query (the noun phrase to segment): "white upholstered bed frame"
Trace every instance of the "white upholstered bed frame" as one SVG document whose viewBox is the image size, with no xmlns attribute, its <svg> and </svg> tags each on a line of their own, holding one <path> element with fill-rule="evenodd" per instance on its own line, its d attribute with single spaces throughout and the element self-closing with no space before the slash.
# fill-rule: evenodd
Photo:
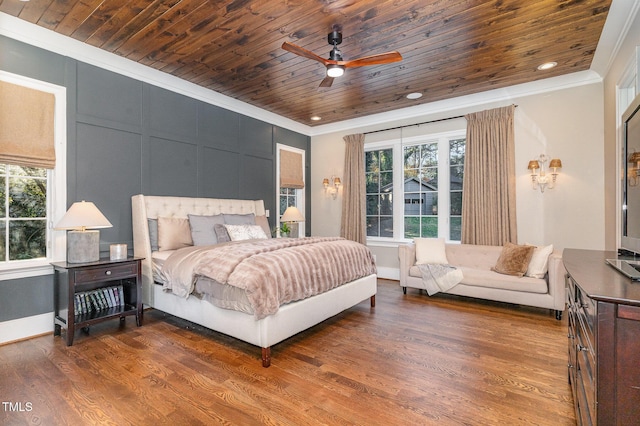
<svg viewBox="0 0 640 426">
<path fill-rule="evenodd" d="M 267 368 L 270 364 L 270 347 L 347 309 L 369 298 L 371 302 L 371 306 L 375 306 L 375 296 L 377 288 L 376 275 L 367 276 L 307 299 L 283 305 L 276 314 L 257 320 L 253 315 L 231 310 L 219 308 L 208 302 L 192 297 L 185 299 L 163 291 L 162 286 L 154 283 L 152 270 L 151 245 L 147 220 L 162 217 L 185 217 L 189 214 L 203 215 L 228 214 L 248 214 L 265 215 L 264 201 L 155 196 L 135 195 L 132 199 L 132 219 L 135 256 L 145 258 L 142 262 L 142 280 L 143 304 L 239 339 L 262 348 L 262 364 Z"/>
</svg>

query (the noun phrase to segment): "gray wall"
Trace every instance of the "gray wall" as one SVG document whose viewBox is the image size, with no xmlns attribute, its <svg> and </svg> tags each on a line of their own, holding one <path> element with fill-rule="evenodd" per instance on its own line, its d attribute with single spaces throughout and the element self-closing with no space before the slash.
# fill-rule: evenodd
<svg viewBox="0 0 640 426">
<path fill-rule="evenodd" d="M 310 182 L 310 137 L 93 66 L 0 36 L 0 69 L 17 74 L 67 87 L 67 204 L 82 200 L 93 201 L 113 224 L 113 228 L 101 230 L 101 252 L 107 256 L 110 243 L 127 243 L 132 250 L 131 196 L 137 194 L 250 199 L 264 199 L 266 209 L 271 210 L 270 225 L 275 226 L 276 198 L 276 143 L 283 144 L 306 150 L 306 180 Z M 0 322 L 52 311 L 52 275 L 16 280 L 0 281 Z M 307 186 L 307 211 L 310 211 L 310 194 Z M 308 219 L 307 229 L 312 229 Z"/>
</svg>

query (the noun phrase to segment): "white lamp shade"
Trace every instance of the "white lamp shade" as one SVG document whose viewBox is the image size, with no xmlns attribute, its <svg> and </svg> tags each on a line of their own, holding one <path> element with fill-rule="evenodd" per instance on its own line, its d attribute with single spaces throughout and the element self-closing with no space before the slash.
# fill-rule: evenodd
<svg viewBox="0 0 640 426">
<path fill-rule="evenodd" d="M 64 230 L 79 230 L 103 228 L 108 228 L 113 226 L 94 204 L 91 202 L 82 201 L 73 203 L 69 209 L 55 227 L 55 229 Z"/>
<path fill-rule="evenodd" d="M 285 211 L 280 220 L 282 222 L 301 222 L 305 221 L 304 217 L 301 213 L 296 207 L 292 206 L 289 206 Z"/>
</svg>

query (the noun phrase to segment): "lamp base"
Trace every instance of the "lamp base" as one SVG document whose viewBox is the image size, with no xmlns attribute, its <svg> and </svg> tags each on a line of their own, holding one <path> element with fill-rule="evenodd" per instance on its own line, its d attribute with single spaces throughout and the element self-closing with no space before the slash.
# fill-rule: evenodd
<svg viewBox="0 0 640 426">
<path fill-rule="evenodd" d="M 88 230 L 84 231 L 67 231 L 67 263 L 79 263 L 94 262 L 100 260 L 99 249 L 99 236 L 100 234 L 98 230 Z"/>
</svg>

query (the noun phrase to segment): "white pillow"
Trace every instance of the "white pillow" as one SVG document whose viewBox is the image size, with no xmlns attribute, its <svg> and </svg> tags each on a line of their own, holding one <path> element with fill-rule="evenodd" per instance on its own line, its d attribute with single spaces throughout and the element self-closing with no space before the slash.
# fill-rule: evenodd
<svg viewBox="0 0 640 426">
<path fill-rule="evenodd" d="M 446 256 L 445 243 L 444 238 L 415 238 L 414 240 L 416 247 L 416 264 L 449 264 L 448 260 Z"/>
<path fill-rule="evenodd" d="M 544 278 L 548 270 L 548 261 L 549 257 L 553 251 L 553 245 L 546 246 L 536 246 L 526 272 L 525 275 L 529 277 L 538 278 Z"/>
<path fill-rule="evenodd" d="M 261 226 L 257 225 L 235 225 L 225 224 L 224 226 L 227 230 L 231 241 L 235 241 L 255 239 L 268 239 L 264 231 Z"/>
</svg>

